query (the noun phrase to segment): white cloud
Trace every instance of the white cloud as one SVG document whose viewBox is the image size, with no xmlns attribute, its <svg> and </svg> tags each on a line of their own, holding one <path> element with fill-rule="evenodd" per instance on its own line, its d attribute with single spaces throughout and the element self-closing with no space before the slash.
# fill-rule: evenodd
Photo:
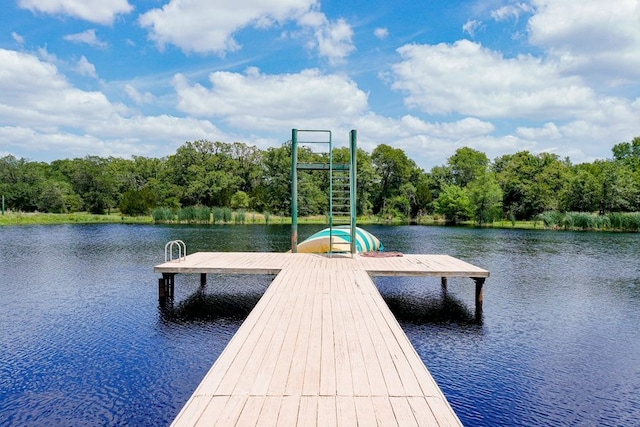
<svg viewBox="0 0 640 427">
<path fill-rule="evenodd" d="M 631 82 L 635 83 L 640 76 L 640 32 L 638 28 L 640 21 L 640 5 L 637 0 L 618 0 L 605 6 L 601 0 L 532 0 L 536 10 L 528 24 L 529 38 L 531 43 L 546 50 L 551 57 L 559 63 L 564 73 L 579 73 L 612 86 Z"/>
<path fill-rule="evenodd" d="M 135 113 L 124 105 L 111 102 L 103 93 L 84 91 L 76 88 L 60 73 L 55 65 L 43 61 L 32 55 L 8 50 L 0 49 L 0 62 L 2 69 L 0 76 L 0 116 L 4 125 L 0 128 L 0 140 L 7 142 L 8 148 L 18 147 L 19 151 L 40 154 L 43 150 L 56 151 L 56 158 L 87 154 L 129 156 L 133 154 L 156 156 L 168 154 L 186 140 L 204 138 L 226 140 L 227 136 L 207 120 L 173 117 L 168 115 L 144 116 Z"/>
<path fill-rule="evenodd" d="M 353 31 L 349 25 L 342 18 L 334 22 L 328 22 L 316 31 L 317 44 L 319 55 L 327 58 L 332 62 L 337 62 L 343 59 L 355 50 L 352 40 L 353 35 Z"/>
<path fill-rule="evenodd" d="M 153 9 L 143 14 L 139 20 L 142 27 L 150 31 L 149 38 L 157 43 L 161 49 L 168 44 L 172 44 L 187 52 L 224 54 L 228 52 L 237 50 L 241 47 L 233 37 L 236 32 L 247 27 L 256 27 L 263 28 L 301 16 L 315 6 L 317 0 L 280 0 L 267 2 L 260 0 L 247 0 L 232 2 L 219 2 L 215 4 L 207 0 L 194 0 L 188 1 L 172 0 L 160 9 Z"/>
<path fill-rule="evenodd" d="M 46 47 L 39 47 L 36 52 L 38 57 L 39 58 L 45 62 L 53 64 L 61 63 L 60 62 L 56 55 L 49 52 L 48 51 Z"/>
<path fill-rule="evenodd" d="M 503 6 L 496 10 L 492 11 L 491 17 L 497 21 L 503 21 L 511 19 L 519 20 L 520 16 L 525 13 L 529 13 L 533 12 L 533 8 L 529 4 L 522 2 Z"/>
<path fill-rule="evenodd" d="M 83 32 L 63 36 L 64 40 L 76 43 L 82 43 L 87 44 L 91 46 L 104 49 L 108 47 L 108 43 L 105 42 L 98 39 L 96 35 L 95 29 L 90 29 Z"/>
<path fill-rule="evenodd" d="M 76 65 L 76 70 L 79 74 L 97 79 L 98 77 L 95 66 L 87 60 L 85 56 L 82 56 L 78 61 Z"/>
<path fill-rule="evenodd" d="M 128 97 L 134 101 L 138 105 L 144 104 L 148 104 L 154 101 L 155 97 L 149 92 L 141 93 L 134 87 L 130 84 L 126 84 L 124 89 Z"/>
<path fill-rule="evenodd" d="M 475 37 L 476 31 L 480 28 L 482 27 L 482 22 L 477 20 L 469 20 L 464 24 L 462 28 L 463 32 L 468 33 L 471 37 Z"/>
<path fill-rule="evenodd" d="M 129 4 L 128 0 L 18 0 L 19 7 L 30 10 L 32 12 L 39 12 L 47 14 L 69 16 L 104 25 L 111 25 L 118 15 L 130 13 L 134 8 Z"/>
<path fill-rule="evenodd" d="M 24 45 L 25 41 L 24 37 L 19 34 L 15 32 L 12 32 L 11 35 L 13 39 L 17 44 L 21 46 Z"/>
<path fill-rule="evenodd" d="M 407 94 L 405 102 L 408 106 L 417 108 L 429 114 L 445 114 L 456 113 L 487 118 L 560 118 L 573 117 L 595 106 L 594 92 L 584 85 L 578 77 L 562 77 L 555 65 L 527 55 L 509 59 L 476 43 L 464 39 L 453 44 L 423 45 L 406 45 L 398 49 L 403 60 L 393 66 L 394 78 L 392 87 Z"/>
<path fill-rule="evenodd" d="M 374 31 L 374 33 L 375 37 L 381 40 L 382 40 L 386 39 L 389 35 L 389 32 L 387 28 L 376 28 Z"/>
<path fill-rule="evenodd" d="M 238 128 L 274 131 L 295 127 L 326 127 L 352 121 L 367 110 L 367 95 L 352 81 L 344 76 L 323 74 L 314 69 L 304 70 L 297 74 L 269 75 L 262 74 L 256 68 L 251 68 L 244 74 L 225 72 L 214 72 L 209 77 L 211 88 L 206 88 L 202 85 L 189 83 L 183 75 L 179 74 L 174 77 L 174 85 L 179 99 L 178 108 L 182 111 L 200 117 L 217 117 Z"/>
<path fill-rule="evenodd" d="M 306 46 L 317 50 L 319 56 L 326 58 L 332 63 L 340 61 L 355 50 L 352 40 L 353 31 L 345 19 L 329 20 L 319 9 L 318 0 L 280 0 L 267 2 L 259 0 L 245 0 L 238 2 L 229 2 L 213 6 L 208 0 L 194 0 L 188 1 L 172 0 L 160 9 L 153 9 L 143 14 L 139 20 L 141 26 L 149 31 L 149 38 L 154 41 L 161 50 L 168 44 L 174 45 L 186 52 L 211 53 L 223 56 L 227 53 L 237 51 L 243 48 L 234 37 L 239 31 L 248 28 L 265 29 L 290 22 L 294 22 L 301 27 L 302 31 L 291 33 L 294 37 L 307 38 Z"/>
</svg>

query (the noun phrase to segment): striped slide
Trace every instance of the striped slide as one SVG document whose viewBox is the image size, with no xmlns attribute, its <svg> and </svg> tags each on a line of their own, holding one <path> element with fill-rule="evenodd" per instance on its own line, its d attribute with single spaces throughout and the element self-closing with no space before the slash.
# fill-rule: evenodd
<svg viewBox="0 0 640 427">
<path fill-rule="evenodd" d="M 314 234 L 298 244 L 297 249 L 299 253 L 326 253 L 330 252 L 330 230 L 327 228 Z M 363 229 L 356 227 L 356 253 L 363 253 L 379 251 L 385 249 L 377 237 Z M 331 252 L 350 252 L 351 232 L 350 226 L 333 227 L 333 246 Z"/>
</svg>

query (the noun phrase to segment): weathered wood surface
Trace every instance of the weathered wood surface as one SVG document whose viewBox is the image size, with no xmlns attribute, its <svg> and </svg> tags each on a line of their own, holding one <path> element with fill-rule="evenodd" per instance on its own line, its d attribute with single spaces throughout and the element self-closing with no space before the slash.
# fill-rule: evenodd
<svg viewBox="0 0 640 427">
<path fill-rule="evenodd" d="M 431 426 L 461 425 L 459 420 L 372 282 L 370 275 L 407 275 L 488 277 L 488 272 L 448 256 L 435 255 L 407 255 L 395 258 L 373 258 L 306 254 L 260 253 L 195 253 L 182 262 L 170 262 L 154 267 L 157 273 L 243 273 L 278 274 L 174 421 L 174 426 L 239 426 L 268 425 L 330 426 L 334 425 Z"/>
<path fill-rule="evenodd" d="M 170 261 L 156 266 L 154 271 L 162 273 L 213 273 L 220 274 L 224 273 L 253 274 L 277 274 L 287 265 L 293 263 L 302 263 L 310 268 L 325 267 L 340 269 L 354 269 L 363 270 L 374 276 L 426 276 L 449 277 L 489 277 L 488 271 L 448 255 L 403 254 L 403 256 L 382 258 L 360 256 L 338 255 L 329 256 L 317 254 L 268 253 L 243 252 L 200 252 L 187 256 L 184 261 Z"/>
</svg>

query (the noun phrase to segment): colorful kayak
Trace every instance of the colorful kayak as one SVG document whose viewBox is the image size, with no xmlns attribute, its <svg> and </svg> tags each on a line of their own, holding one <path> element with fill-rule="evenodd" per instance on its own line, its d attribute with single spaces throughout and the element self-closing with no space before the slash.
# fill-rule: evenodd
<svg viewBox="0 0 640 427">
<path fill-rule="evenodd" d="M 330 251 L 330 229 L 327 228 L 314 234 L 298 244 L 297 248 L 299 253 L 317 253 L 340 252 L 350 252 L 351 232 L 350 226 L 333 227 L 333 246 Z M 384 249 L 382 243 L 373 235 L 367 231 L 356 226 L 356 253 L 363 253 L 379 251 Z"/>
</svg>

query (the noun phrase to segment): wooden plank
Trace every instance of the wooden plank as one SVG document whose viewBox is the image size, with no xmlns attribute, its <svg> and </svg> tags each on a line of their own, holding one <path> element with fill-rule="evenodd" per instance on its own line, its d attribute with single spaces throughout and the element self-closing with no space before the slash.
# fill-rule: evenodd
<svg viewBox="0 0 640 427">
<path fill-rule="evenodd" d="M 181 425 L 195 425 L 202 415 L 202 414 L 212 402 L 212 396 L 196 395 L 194 394 L 185 405 L 179 413 L 172 423 L 172 426 Z M 223 399 L 228 399 L 228 397 L 223 397 Z"/>
<path fill-rule="evenodd" d="M 263 398 L 263 405 L 259 417 L 259 425 L 262 427 L 271 427 L 277 425 L 278 417 L 279 412 L 282 400 L 282 396 L 267 396 Z"/>
<path fill-rule="evenodd" d="M 336 396 L 337 418 L 337 425 L 340 427 L 358 427 L 358 422 L 357 415 L 354 398 L 353 396 Z"/>
<path fill-rule="evenodd" d="M 374 396 L 387 396 L 389 395 L 383 372 L 381 367 L 381 363 L 376 352 L 374 343 L 367 327 L 367 323 L 369 319 L 365 317 L 361 309 L 358 299 L 355 297 L 349 301 L 354 322 L 356 329 L 357 339 L 361 349 L 362 355 L 362 365 L 366 371 L 367 381 L 369 388 L 369 395 Z M 359 384 L 356 388 L 356 392 L 360 391 Z"/>
<path fill-rule="evenodd" d="M 242 253 L 212 254 L 196 253 L 182 265 L 183 271 L 259 271 L 277 267 L 282 269 L 175 420 L 174 425 L 373 425 L 462 425 L 372 282 L 370 274 L 387 270 L 406 275 L 453 275 L 479 272 L 448 256 L 416 256 L 382 259 L 368 259 L 338 255 L 330 257 L 310 254 L 260 254 Z"/>
<path fill-rule="evenodd" d="M 338 424 L 337 419 L 337 415 L 336 396 L 320 396 L 318 399 L 318 421 L 317 426 L 330 427 L 336 427 Z"/>
<path fill-rule="evenodd" d="M 386 388 L 383 393 L 375 393 L 389 396 L 399 396 L 404 394 L 404 389 L 397 368 L 389 351 L 382 332 L 378 327 L 371 309 L 372 304 L 366 301 L 372 297 L 369 293 L 360 298 L 356 301 L 363 316 L 366 320 L 364 324 L 367 330 L 377 357 L 377 360 L 384 379 Z"/>
<path fill-rule="evenodd" d="M 460 421 L 455 413 L 451 408 L 443 394 L 442 397 L 431 397 L 429 396 L 425 397 L 431 411 L 441 426 L 451 427 L 458 426 L 462 425 Z"/>
<path fill-rule="evenodd" d="M 418 424 L 422 426 L 426 426 L 441 425 L 438 421 L 434 415 L 426 398 L 422 397 L 408 397 L 407 400 L 413 412 L 415 418 Z"/>
<path fill-rule="evenodd" d="M 356 410 L 356 414 L 357 424 L 361 426 L 373 426 L 377 425 L 377 423 L 375 411 L 371 397 L 367 396 L 355 396 L 354 401 Z"/>
<path fill-rule="evenodd" d="M 354 396 L 371 396 L 371 391 L 364 353 L 361 344 L 361 338 L 358 332 L 358 323 L 361 319 L 356 320 L 353 311 L 356 307 L 357 303 L 355 301 L 358 296 L 353 293 L 346 293 L 341 297 L 339 302 L 345 327 L 344 330 L 347 347 L 347 352 L 350 364 L 349 368 L 352 385 L 352 391 Z M 344 279 L 352 281 L 353 277 L 350 275 Z M 373 362 L 377 365 L 377 359 Z"/>
<path fill-rule="evenodd" d="M 417 353 L 399 324 L 382 298 L 381 297 L 373 300 L 378 308 L 378 312 L 384 317 L 396 342 L 406 357 L 409 367 L 409 371 L 414 375 L 422 391 L 413 390 L 413 395 L 443 396 L 440 390 Z M 406 384 L 409 382 L 415 386 L 410 376 L 405 375 L 403 383 Z"/>
<path fill-rule="evenodd" d="M 273 319 L 279 320 L 287 304 L 279 302 L 286 300 L 287 295 L 283 293 L 275 293 L 275 299 L 270 306 L 271 310 L 266 315 L 263 322 L 256 322 L 253 328 L 244 328 L 247 335 L 244 345 L 241 345 L 234 353 L 230 353 L 228 357 L 231 359 L 227 370 L 222 377 L 215 393 L 228 395 L 232 394 L 243 374 L 244 370 L 248 363 L 250 368 L 255 367 L 268 349 L 268 339 L 270 339 L 274 323 Z M 291 272 L 285 272 L 285 277 L 289 276 Z M 248 391 L 245 390 L 242 392 L 247 395 Z M 264 336 L 263 340 L 259 339 Z M 259 360 L 255 359 L 259 356 Z"/>
<path fill-rule="evenodd" d="M 399 426 L 393 410 L 392 406 L 388 397 L 372 396 L 372 404 L 373 404 L 376 421 L 377 426 L 384 427 L 390 427 Z"/>
<path fill-rule="evenodd" d="M 300 402 L 300 396 L 283 396 L 280 410 L 278 414 L 278 421 L 276 425 L 286 427 L 293 426 L 297 424 L 297 419 L 299 410 Z"/>
<path fill-rule="evenodd" d="M 269 394 L 303 395 L 303 386 L 307 372 L 312 369 L 317 373 L 317 377 L 319 380 L 319 364 L 316 366 L 309 366 L 307 362 L 314 310 L 314 301 L 318 293 L 315 289 L 317 285 L 317 273 L 309 270 L 309 281 L 308 285 L 312 288 L 306 293 L 301 316 L 299 322 L 298 334 L 295 343 L 291 344 L 293 348 L 287 379 L 285 383 L 272 380 L 269 389 Z M 279 363 L 285 363 L 284 357 Z M 319 386 L 317 380 L 315 390 Z M 284 370 L 284 365 L 278 368 Z"/>
<path fill-rule="evenodd" d="M 235 424 L 239 416 L 246 399 L 244 397 L 232 396 L 214 396 L 211 401 L 211 403 L 203 412 L 197 423 L 192 425 L 205 427 L 206 426 L 227 426 Z"/>
<path fill-rule="evenodd" d="M 334 335 L 331 296 L 327 293 L 322 293 L 321 343 L 321 356 L 320 379 L 320 385 L 319 394 L 322 396 L 336 396 L 336 375 Z"/>
<path fill-rule="evenodd" d="M 297 425 L 302 426 L 311 426 L 318 425 L 318 396 L 302 396 L 300 400 L 300 404 L 298 416 L 297 421 Z"/>
<path fill-rule="evenodd" d="M 306 292 L 300 292 L 295 288 L 288 292 L 289 297 L 283 314 L 278 322 L 270 322 L 276 326 L 272 338 L 269 343 L 262 361 L 258 366 L 257 372 L 249 371 L 242 375 L 254 377 L 250 393 L 254 394 L 263 395 L 267 393 L 271 383 L 280 384 L 283 392 L 286 385 L 299 328 Z M 300 270 L 297 275 L 291 276 L 291 282 L 296 284 L 301 283 L 306 283 L 309 277 L 308 271 Z"/>
<path fill-rule="evenodd" d="M 307 352 L 305 362 L 305 366 L 303 386 L 303 395 L 321 395 L 320 389 L 322 366 L 322 338 L 323 324 L 322 320 L 324 295 L 322 291 L 323 286 L 318 271 L 315 271 L 315 278 L 316 282 L 313 298 L 312 319 L 308 339 Z"/>
<path fill-rule="evenodd" d="M 398 425 L 405 427 L 409 427 L 418 426 L 418 424 L 413 413 L 413 411 L 406 397 L 389 397 Z"/>
<path fill-rule="evenodd" d="M 259 420 L 263 405 L 265 401 L 264 397 L 260 396 L 248 396 L 247 400 L 239 417 L 236 424 L 237 427 L 253 427 L 257 425 Z"/>
<path fill-rule="evenodd" d="M 338 291 L 331 294 L 330 298 L 332 309 L 332 317 L 334 348 L 336 387 L 336 393 L 340 396 L 353 396 L 353 383 L 349 348 L 346 335 L 346 329 L 349 329 L 352 325 L 348 323 L 343 315 L 343 306 L 340 300 L 347 295 Z M 330 274 L 330 281 L 339 282 L 335 276 Z M 336 288 L 341 288 L 336 282 Z"/>
</svg>

